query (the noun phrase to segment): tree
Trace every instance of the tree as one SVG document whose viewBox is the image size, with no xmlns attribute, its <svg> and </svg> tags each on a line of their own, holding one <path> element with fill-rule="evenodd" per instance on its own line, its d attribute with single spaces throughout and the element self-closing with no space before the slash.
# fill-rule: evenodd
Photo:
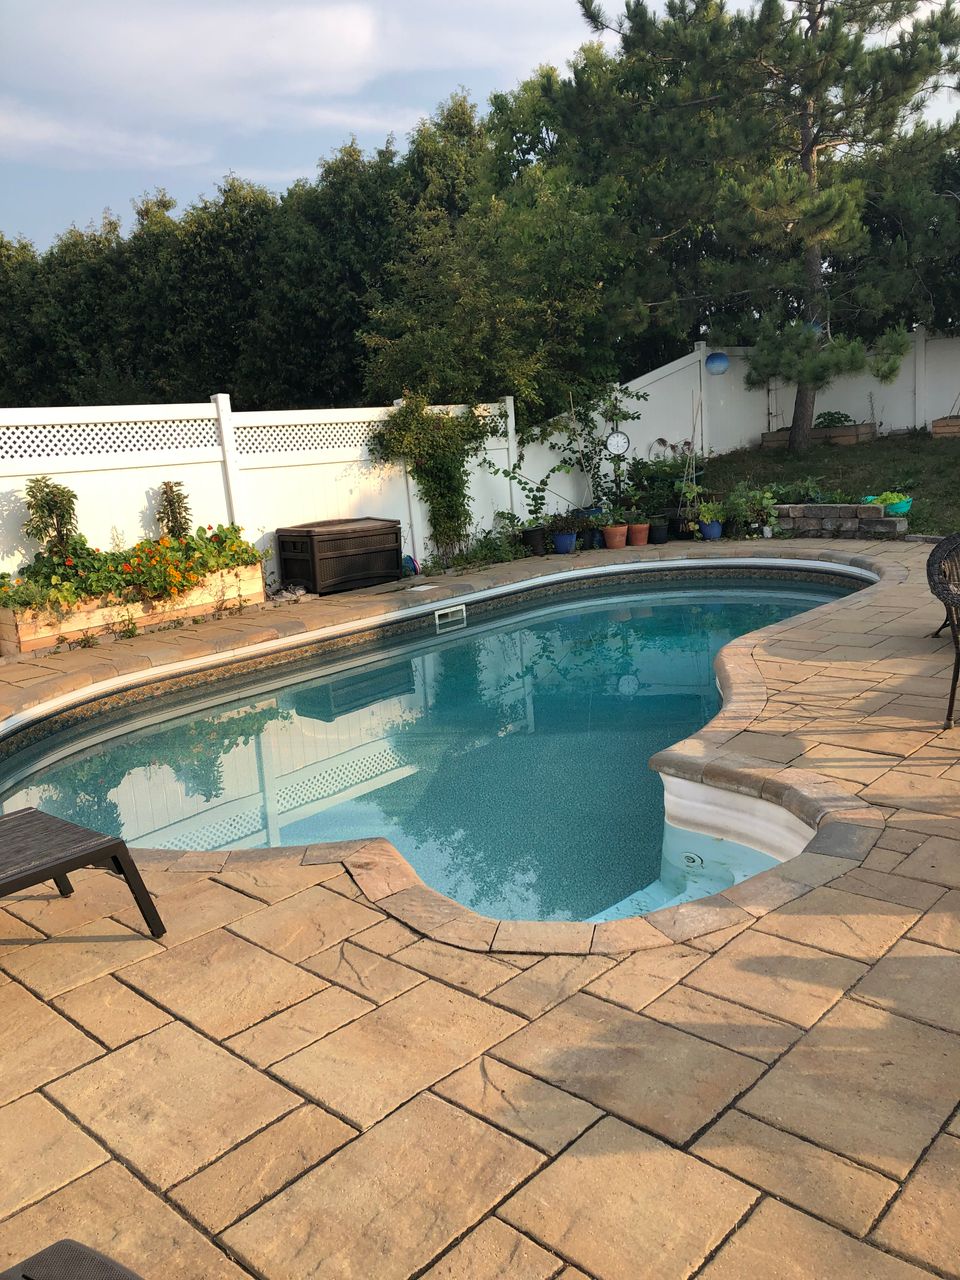
<svg viewBox="0 0 960 1280">
<path fill-rule="evenodd" d="M 750 244 L 776 264 L 779 288 L 775 297 L 753 302 L 760 313 L 751 376 L 756 383 L 777 375 L 797 382 L 790 436 L 790 449 L 801 452 L 809 443 L 817 391 L 839 373 L 863 367 L 869 358 L 863 341 L 836 331 L 834 262 L 864 237 L 864 188 L 850 159 L 878 153 L 914 121 L 945 73 L 957 69 L 960 23 L 950 1 L 931 13 L 917 0 L 763 0 L 752 12 L 729 15 L 713 0 L 670 0 L 666 18 L 656 19 L 644 4 L 630 0 L 617 26 L 624 51 L 639 58 L 638 34 L 658 35 L 658 55 L 671 54 L 690 85 L 709 85 L 715 109 L 749 124 L 739 145 L 726 133 L 721 203 L 735 232 L 733 250 Z M 879 378 L 893 377 L 907 342 L 903 331 L 893 327 L 877 336 L 871 366 Z M 595 0 L 578 0 L 587 22 L 597 31 L 610 26 Z"/>
</svg>

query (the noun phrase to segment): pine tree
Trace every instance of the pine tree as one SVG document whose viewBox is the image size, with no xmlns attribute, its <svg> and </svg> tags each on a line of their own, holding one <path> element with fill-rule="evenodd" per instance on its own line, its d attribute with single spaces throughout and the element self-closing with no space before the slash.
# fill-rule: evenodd
<svg viewBox="0 0 960 1280">
<path fill-rule="evenodd" d="M 753 306 L 759 320 L 750 380 L 759 384 L 776 375 L 798 384 L 790 432 L 790 450 L 801 452 L 809 445 L 817 391 L 840 373 L 863 368 L 869 361 L 864 341 L 837 332 L 835 263 L 864 240 L 864 187 L 852 162 L 880 151 L 917 121 L 931 94 L 958 65 L 960 22 L 950 0 L 934 11 L 919 0 L 767 0 L 747 14 L 729 14 L 714 0 L 669 0 L 666 18 L 655 18 L 644 4 L 629 0 L 616 26 L 623 50 L 638 57 L 638 32 L 656 31 L 659 56 L 681 61 L 688 84 L 708 83 L 715 94 L 714 110 L 743 124 L 742 144 L 729 147 L 729 133 L 722 133 L 724 181 L 717 200 L 722 222 L 726 210 L 732 252 L 749 249 L 771 267 L 776 294 L 765 301 L 755 280 Z M 894 326 L 877 337 L 869 365 L 880 379 L 894 377 L 907 342 L 904 330 Z M 579 0 L 585 19 L 597 31 L 611 28 L 596 0 Z M 698 29 L 704 38 L 696 45 L 689 34 Z"/>
</svg>

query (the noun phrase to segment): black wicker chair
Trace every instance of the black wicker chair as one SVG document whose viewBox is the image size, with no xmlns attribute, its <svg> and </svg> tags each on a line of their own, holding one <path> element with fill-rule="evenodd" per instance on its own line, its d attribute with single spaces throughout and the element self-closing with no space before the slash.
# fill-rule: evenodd
<svg viewBox="0 0 960 1280">
<path fill-rule="evenodd" d="M 955 649 L 955 658 L 950 692 L 945 722 L 945 728 L 953 728 L 958 681 L 960 677 L 960 533 L 955 533 L 940 540 L 933 549 L 927 561 L 927 576 L 930 590 L 945 606 L 945 620 L 933 635 L 938 636 L 946 626 L 950 627 Z"/>
<path fill-rule="evenodd" d="M 44 1249 L 23 1262 L 0 1274 L 0 1280 L 142 1280 L 137 1274 L 115 1262 L 99 1252 L 69 1239 L 64 1239 Z"/>
</svg>

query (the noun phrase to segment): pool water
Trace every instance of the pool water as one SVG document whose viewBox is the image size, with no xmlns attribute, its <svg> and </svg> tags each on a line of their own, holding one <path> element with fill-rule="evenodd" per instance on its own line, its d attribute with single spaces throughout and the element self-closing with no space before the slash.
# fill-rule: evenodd
<svg viewBox="0 0 960 1280">
<path fill-rule="evenodd" d="M 29 804 L 146 847 L 178 849 L 253 848 L 381 836 L 394 843 L 428 884 L 484 915 L 560 921 L 617 918 L 716 891 L 773 863 L 756 850 L 665 826 L 661 780 L 646 764 L 652 754 L 701 728 L 720 708 L 712 660 L 729 639 L 826 602 L 850 590 L 826 583 L 724 579 L 632 588 L 618 595 L 590 596 L 483 621 L 459 632 L 395 646 L 383 655 L 345 662 L 307 680 L 278 669 L 230 701 L 167 712 L 158 701 L 150 723 L 99 742 L 38 770 L 2 797 L 4 811 Z"/>
</svg>

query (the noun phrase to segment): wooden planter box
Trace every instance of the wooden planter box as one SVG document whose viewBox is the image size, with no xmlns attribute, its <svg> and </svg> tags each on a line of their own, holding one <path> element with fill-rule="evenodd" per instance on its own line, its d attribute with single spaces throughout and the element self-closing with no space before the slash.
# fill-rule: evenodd
<svg viewBox="0 0 960 1280">
<path fill-rule="evenodd" d="M 853 445 L 876 439 L 877 433 L 876 422 L 865 422 L 832 428 L 813 428 L 810 438 L 811 444 Z M 790 432 L 788 427 L 763 433 L 761 439 L 761 447 L 783 448 L 788 445 Z"/>
<path fill-rule="evenodd" d="M 183 620 L 264 602 L 263 569 L 259 564 L 220 571 L 209 575 L 196 587 L 177 598 L 138 603 L 84 604 L 63 616 L 0 608 L 0 657 L 10 657 L 56 646 L 62 638 L 67 641 L 74 640 L 84 634 L 99 635 L 113 632 L 132 621 L 140 627 L 153 627 L 176 620 Z"/>
<path fill-rule="evenodd" d="M 960 437 L 960 416 L 947 416 L 932 420 L 932 435 L 935 437 Z"/>
</svg>

